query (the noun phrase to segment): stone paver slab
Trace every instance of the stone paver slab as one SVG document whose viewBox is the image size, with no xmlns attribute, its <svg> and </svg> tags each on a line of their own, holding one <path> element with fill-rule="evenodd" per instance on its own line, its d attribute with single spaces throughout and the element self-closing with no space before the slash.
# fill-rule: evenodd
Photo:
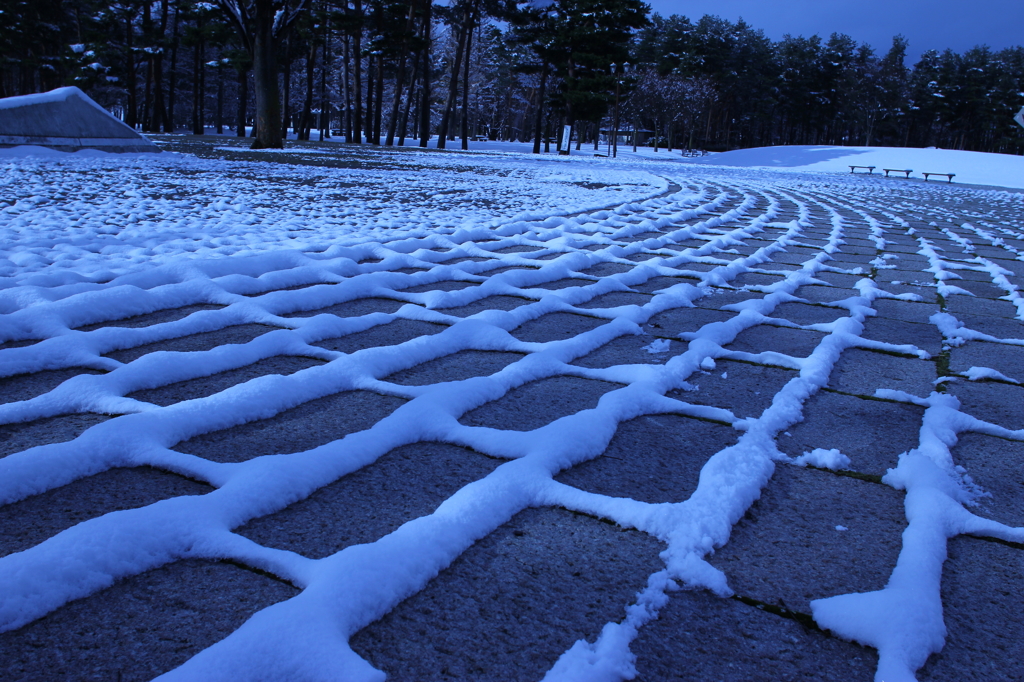
<svg viewBox="0 0 1024 682">
<path fill-rule="evenodd" d="M 87 368 L 76 367 L 62 370 L 48 370 L 32 373 L 21 374 L 0 378 L 0 404 L 28 400 L 47 393 L 69 379 L 82 374 L 100 375 L 104 372 Z"/>
<path fill-rule="evenodd" d="M 578 638 L 593 641 L 606 623 L 620 620 L 651 574 L 664 567 L 658 555 L 664 545 L 649 536 L 558 509 L 528 509 L 468 549 L 422 591 L 403 602 L 383 618 L 353 636 L 350 643 L 354 650 L 396 680 L 467 680 L 521 682 L 539 680 L 555 662 Z"/>
<path fill-rule="evenodd" d="M 601 369 L 619 365 L 642 364 L 663 364 L 673 357 L 682 353 L 687 349 L 687 342 L 675 340 L 661 340 L 648 335 L 634 336 L 629 335 L 617 338 L 586 355 L 573 361 L 572 364 L 584 367 Z M 661 341 L 668 341 L 669 347 L 652 353 L 650 349 L 653 344 L 657 344 Z"/>
<path fill-rule="evenodd" d="M 1024 527 L 1024 442 L 1007 440 L 975 433 L 960 434 L 959 442 L 952 448 L 952 456 L 955 463 L 964 467 L 975 482 L 989 495 L 978 500 L 979 505 L 968 509 L 973 513 L 993 519 L 1014 527 Z"/>
<path fill-rule="evenodd" d="M 689 682 L 693 680 L 713 680 L 719 682 L 872 682 L 877 661 L 876 651 L 831 637 L 817 630 L 809 630 L 799 623 L 764 611 L 734 599 L 723 599 L 704 591 L 680 591 L 672 594 L 669 603 L 660 610 L 658 619 L 642 628 L 630 648 L 637 657 L 637 682 Z"/>
<path fill-rule="evenodd" d="M 94 595 L 69 604 L 21 629 L 0 634 L 0 677 L 21 682 L 45 682 L 56 680 L 143 682 L 175 668 L 242 625 L 256 611 L 298 594 L 298 590 L 287 584 L 229 564 L 188 559 L 121 581 Z"/>
<path fill-rule="evenodd" d="M 521 341 L 542 343 L 567 339 L 597 328 L 608 322 L 607 319 L 592 317 L 570 313 L 555 312 L 547 314 L 533 320 L 528 321 L 512 331 L 512 335 Z"/>
<path fill-rule="evenodd" d="M 696 489 L 701 468 L 713 454 L 737 442 L 740 433 L 728 426 L 680 416 L 663 414 L 640 417 L 619 424 L 616 434 L 602 455 L 595 459 L 578 465 L 560 474 L 556 480 L 589 492 L 616 497 L 626 497 L 650 503 L 684 502 Z"/>
<path fill-rule="evenodd" d="M 64 530 L 81 522 L 115 511 L 142 507 L 164 499 L 184 495 L 200 495 L 214 490 L 210 486 L 172 473 L 148 467 L 111 469 L 12 504 L 0 506 L 0 556 L 23 551 Z"/>
<path fill-rule="evenodd" d="M 305 451 L 339 439 L 351 433 L 367 429 L 399 407 L 405 400 L 368 391 L 359 390 L 339 393 L 305 403 L 280 413 L 271 418 L 252 422 L 195 437 L 177 444 L 173 449 L 220 462 L 241 462 L 263 455 L 286 454 Z"/>
<path fill-rule="evenodd" d="M 947 391 L 957 397 L 961 403 L 961 411 L 983 420 L 1014 430 L 1024 428 L 1024 387 L 996 382 L 980 382 L 958 381 L 947 384 Z"/>
<path fill-rule="evenodd" d="M 794 458 L 817 448 L 839 450 L 851 458 L 851 470 L 881 477 L 898 463 L 898 455 L 916 447 L 924 409 L 914 405 L 849 396 L 828 391 L 822 391 L 807 400 L 803 410 L 804 420 L 777 437 L 777 448 Z"/>
<path fill-rule="evenodd" d="M 261 324 L 244 324 L 230 326 L 219 330 L 200 333 L 109 352 L 106 356 L 123 363 L 128 363 L 147 354 L 160 351 L 183 352 L 192 352 L 207 351 L 226 344 L 244 344 L 264 334 L 279 328 Z"/>
<path fill-rule="evenodd" d="M 718 407 L 730 410 L 738 417 L 757 417 L 770 406 L 775 394 L 792 379 L 798 376 L 797 372 L 776 367 L 735 361 L 718 360 L 714 370 L 697 372 L 689 377 L 688 383 L 696 388 L 689 390 L 669 391 L 668 396 L 688 403 Z"/>
<path fill-rule="evenodd" d="M 899 390 L 922 397 L 927 397 L 934 389 L 934 381 L 937 377 L 935 364 L 931 361 L 859 349 L 846 349 L 835 364 L 829 379 L 828 387 L 835 390 L 872 397 L 877 389 L 890 389 Z"/>
<path fill-rule="evenodd" d="M 782 353 L 797 358 L 804 358 L 810 355 L 825 336 L 824 333 L 813 331 L 767 325 L 758 325 L 747 329 L 737 335 L 734 341 L 728 345 L 726 349 L 756 354 L 768 351 Z"/>
<path fill-rule="evenodd" d="M 716 551 L 709 561 L 727 575 L 731 588 L 741 595 L 811 616 L 810 601 L 852 592 L 864 592 L 882 589 L 888 581 L 902 546 L 901 534 L 906 526 L 902 493 L 884 485 L 863 481 L 829 472 L 779 464 L 771 480 L 743 518 L 734 527 L 728 543 Z"/>
<path fill-rule="evenodd" d="M 125 396 L 138 400 L 164 406 L 187 400 L 195 399 L 209 396 L 255 378 L 274 374 L 287 375 L 325 363 L 321 360 L 298 356 L 275 356 L 247 366 L 197 379 L 179 382 L 156 388 L 136 391 Z"/>
<path fill-rule="evenodd" d="M 37 446 L 74 440 L 91 427 L 109 420 L 111 416 L 89 413 L 77 413 L 25 422 L 0 425 L 0 458 Z"/>
<path fill-rule="evenodd" d="M 444 325 L 425 322 L 417 320 L 400 319 L 340 337 L 335 337 L 316 342 L 312 345 L 329 350 L 350 354 L 368 348 L 397 345 L 419 337 L 439 333 L 448 328 Z"/>
<path fill-rule="evenodd" d="M 309 497 L 273 514 L 253 520 L 234 531 L 265 546 L 296 552 L 311 558 L 323 558 L 351 545 L 373 542 L 390 533 L 406 522 L 433 512 L 438 505 L 465 485 L 485 476 L 500 465 L 500 461 L 457 446 L 434 442 L 422 442 L 396 448 L 374 462 L 318 490 Z"/>
<path fill-rule="evenodd" d="M 536 429 L 562 417 L 596 407 L 601 396 L 610 391 L 621 388 L 621 384 L 567 376 L 556 376 L 527 383 L 510 391 L 500 398 L 464 414 L 459 421 L 465 425 L 524 431 Z"/>
<path fill-rule="evenodd" d="M 1024 592 L 1024 550 L 962 536 L 948 542 L 942 582 L 943 617 L 947 630 L 946 643 L 942 651 L 930 658 L 916 676 L 922 682 L 943 682 L 950 680 L 969 682 L 1015 682 L 1021 678 L 1020 661 L 1024 660 L 1024 620 L 1020 619 L 1021 597 Z"/>
</svg>

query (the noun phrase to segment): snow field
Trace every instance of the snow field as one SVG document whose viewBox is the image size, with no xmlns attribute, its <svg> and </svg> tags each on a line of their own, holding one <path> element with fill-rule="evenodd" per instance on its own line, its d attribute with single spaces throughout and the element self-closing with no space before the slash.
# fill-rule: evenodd
<svg viewBox="0 0 1024 682">
<path fill-rule="evenodd" d="M 785 145 L 731 151 L 700 157 L 694 163 L 730 166 L 771 168 L 849 174 L 851 166 L 874 167 L 870 179 L 882 182 L 904 179 L 903 175 L 894 174 L 884 179 L 884 169 L 910 169 L 910 178 L 921 181 L 924 173 L 954 173 L 953 183 L 1024 189 L 1024 156 L 931 148 L 806 146 L 800 145 Z M 946 182 L 947 178 L 936 178 L 928 182 Z M 862 168 L 857 173 L 866 174 L 866 170 Z"/>
<path fill-rule="evenodd" d="M 878 650 L 877 680 L 909 680 L 946 642 L 941 583 L 947 539 L 966 534 L 1022 544 L 1021 518 L 994 520 L 985 505 L 987 484 L 953 456 L 961 433 L 1024 441 L 1019 414 L 1000 424 L 959 388 L 973 382 L 1018 391 L 1019 365 L 955 367 L 957 350 L 976 342 L 1016 351 L 1022 341 L 1020 198 L 1013 195 L 912 185 L 875 193 L 856 180 L 705 169 L 693 174 L 672 166 L 621 171 L 597 162 L 574 168 L 473 158 L 473 172 L 452 173 L 440 155 L 434 171 L 340 171 L 262 164 L 288 192 L 263 191 L 264 213 L 217 200 L 202 205 L 223 169 L 242 174 L 242 164 L 182 159 L 131 161 L 126 168 L 106 159 L 19 162 L 4 169 L 26 196 L 4 208 L 8 273 L 0 298 L 0 374 L 16 379 L 91 368 L 33 397 L 0 404 L 0 423 L 16 427 L 73 414 L 118 414 L 69 440 L 12 452 L 0 461 L 0 503 L 11 505 L 114 468 L 149 466 L 210 484 L 215 490 L 102 515 L 75 525 L 25 550 L 0 557 L 0 629 L 13 631 L 119 580 L 184 559 L 226 559 L 273 574 L 303 591 L 255 614 L 242 626 L 166 675 L 166 679 L 384 679 L 382 674 L 348 646 L 349 639 L 426 587 L 459 557 L 526 508 L 562 507 L 646 532 L 666 544 L 659 569 L 613 622 L 550 662 L 545 680 L 621 680 L 645 669 L 630 649 L 682 587 L 733 595 L 732 579 L 712 557 L 785 464 L 863 472 L 865 458 L 822 443 L 804 453 L 785 454 L 781 439 L 806 420 L 805 407 L 835 387 L 841 360 L 862 352 L 934 368 L 939 377 L 914 394 L 900 377 L 848 393 L 923 409 L 917 445 L 889 461 L 879 484 L 905 491 L 906 525 L 898 558 L 884 588 L 813 599 L 810 614 L 821 628 Z M 425 513 L 370 543 L 353 544 L 320 559 L 260 544 L 232 531 L 371 465 L 393 449 L 426 441 L 458 445 L 504 462 Z M 621 424 L 644 415 L 677 415 L 729 425 L 739 437 L 704 462 L 692 493 L 667 504 L 597 493 L 556 481 L 558 474 L 601 457 Z M 272 418 L 315 400 L 345 392 L 387 396 L 400 404 L 370 426 L 306 451 L 250 457 L 229 447 L 223 461 L 188 453 L 190 439 Z M 532 430 L 465 424 L 467 415 L 536 382 L 561 377 L 614 383 L 591 409 L 568 408 Z M 130 397 L 138 392 L 219 375 L 284 355 L 323 361 L 290 374 L 260 376 L 209 395 L 162 406 Z M 790 374 L 763 411 L 703 398 L 725 362 L 786 369 Z M 420 385 L 395 383 L 395 374 L 468 351 L 521 355 L 496 372 Z M 887 305 L 923 308 L 942 348 L 925 351 L 910 337 L 883 340 L 864 331 Z M 804 331 L 817 341 L 806 353 L 734 349 L 741 335 L 763 329 Z M 329 342 L 397 324 L 436 324 L 442 331 L 343 352 L 326 348 Z M 580 360 L 637 334 L 643 360 L 593 369 Z M 245 343 L 131 356 L 131 349 L 244 331 Z M 589 329 L 569 336 L 542 333 L 558 315 L 589 321 Z M 185 317 L 136 326 L 122 318 L 194 308 Z M 260 178 L 254 173 L 220 196 L 248 202 Z M 684 331 L 655 323 L 712 313 L 718 318 Z M 151 188 L 176 184 L 183 197 L 171 206 Z M 350 196 L 323 199 L 338 182 L 353 182 Z M 152 225 L 120 229 L 144 212 Z M 315 226 L 315 235 L 293 236 L 295 225 Z M 132 195 L 139 172 L 147 177 L 146 191 Z M 536 341 L 520 338 L 526 328 L 542 330 Z M 83 197 L 72 210 L 65 191 Z"/>
</svg>

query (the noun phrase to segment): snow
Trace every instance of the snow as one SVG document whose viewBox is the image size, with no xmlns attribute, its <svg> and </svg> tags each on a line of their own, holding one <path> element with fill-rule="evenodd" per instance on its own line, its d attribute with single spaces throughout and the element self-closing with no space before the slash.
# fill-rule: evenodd
<svg viewBox="0 0 1024 682">
<path fill-rule="evenodd" d="M 652 354 L 658 354 L 666 352 L 670 349 L 670 341 L 667 339 L 657 339 L 643 348 Z"/>
<path fill-rule="evenodd" d="M 992 368 L 972 366 L 962 374 L 972 381 L 976 381 L 989 379 L 1003 381 L 1011 383 L 1020 383 L 1020 382 L 1007 376 Z"/>
<path fill-rule="evenodd" d="M 1008 272 L 972 248 L 1019 235 L 1024 223 L 999 222 L 982 212 L 945 232 L 962 251 L 957 259 L 852 178 L 834 176 L 847 163 L 952 170 L 966 183 L 1024 186 L 1024 159 L 1008 156 L 1004 166 L 964 151 L 786 148 L 718 154 L 701 164 L 490 154 L 393 154 L 384 167 L 341 168 L 156 156 L 6 152 L 0 158 L 0 272 L 0 343 L 43 339 L 32 345 L 0 347 L 0 375 L 84 366 L 109 372 L 78 376 L 34 399 L 0 405 L 0 424 L 79 412 L 120 413 L 69 442 L 43 445 L 0 459 L 0 503 L 13 502 L 113 467 L 151 465 L 211 483 L 216 491 L 109 514 L 74 526 L 26 551 L 0 558 L 0 631 L 16 628 L 123 578 L 187 557 L 225 557 L 273 573 L 303 588 L 300 595 L 259 612 L 233 633 L 164 677 L 168 680 L 260 678 L 275 670 L 310 679 L 378 680 L 382 675 L 348 648 L 347 638 L 419 590 L 475 542 L 529 506 L 556 505 L 650 533 L 665 543 L 664 566 L 593 642 L 578 641 L 553 665 L 545 680 L 623 680 L 636 673 L 630 643 L 680 586 L 732 595 L 728 576 L 706 561 L 769 483 L 777 465 L 848 468 L 851 458 L 835 449 L 815 449 L 791 461 L 776 448 L 775 438 L 803 420 L 803 404 L 826 386 L 842 352 L 857 347 L 928 358 L 922 349 L 863 338 L 880 299 L 919 300 L 921 295 L 891 291 L 865 271 L 828 265 L 856 230 L 881 248 L 892 235 L 912 237 L 933 291 L 948 297 L 970 295 L 952 283 L 966 270 L 989 277 L 1024 318 L 1024 303 Z M 812 614 L 820 626 L 879 650 L 878 680 L 909 680 L 946 637 L 940 591 L 947 539 L 965 533 L 1024 543 L 1024 532 L 968 512 L 980 493 L 949 454 L 960 433 L 977 432 L 1023 441 L 1024 434 L 973 418 L 948 394 L 916 396 L 883 387 L 875 395 L 925 407 L 918 445 L 895 462 L 883 482 L 906 493 L 907 529 L 897 564 L 884 590 L 816 599 Z M 248 520 L 274 512 L 405 444 L 428 440 L 462 445 L 505 461 L 493 473 L 462 488 L 436 509 L 370 544 L 356 545 L 319 560 L 259 545 L 230 532 Z M 732 424 L 739 439 L 706 461 L 694 494 L 676 504 L 652 504 L 586 492 L 553 480 L 558 472 L 601 455 L 623 420 L 669 412 Z M 358 387 L 409 400 L 371 428 L 306 452 L 222 464 L 170 449 L 187 438 L 271 416 L 319 397 Z M 823 232 L 822 243 L 771 284 L 740 287 L 755 297 L 723 307 L 738 314 L 674 336 L 687 350 L 655 364 L 590 369 L 568 364 L 620 337 L 643 334 L 652 316 L 730 292 L 737 278 L 804 244 L 813 226 Z M 622 383 L 595 406 L 526 432 L 464 426 L 458 417 L 531 381 L 565 374 Z M 797 371 L 757 418 L 667 397 L 672 389 L 697 390 L 687 380 L 716 369 L 718 359 L 778 365 Z M 329 361 L 287 376 L 264 376 L 207 397 L 161 407 L 125 397 L 137 390 L 198 378 L 287 353 Z M 493 375 L 410 388 L 383 380 L 393 372 L 466 349 L 513 351 L 526 356 Z M 245 323 L 280 327 L 248 343 L 192 353 L 155 352 L 124 364 L 105 356 L 111 351 Z M 833 274 L 856 277 L 832 323 L 799 325 L 774 314 L 805 286 Z M 338 353 L 311 344 L 400 319 L 447 324 L 446 331 L 393 346 Z M 823 336 L 806 358 L 770 351 L 753 355 L 728 348 L 738 335 L 763 323 L 808 329 Z M 522 342 L 510 334 L 519 326 L 555 310 L 590 315 L 610 322 L 574 337 L 543 343 Z M 282 316 L 375 295 L 405 302 L 397 311 L 349 318 Z M 643 305 L 583 308 L 592 299 L 667 275 L 698 278 L 658 291 Z M 224 305 L 146 328 L 78 327 L 199 303 Z M 972 339 L 1024 345 L 970 329 L 944 311 L 931 318 L 949 349 Z M 501 293 L 531 299 L 512 311 L 487 310 L 462 320 L 443 310 Z M 409 293 L 411 287 L 453 280 L 473 284 L 462 290 Z M 625 272 L 596 278 L 584 271 L 599 262 L 629 266 Z M 965 378 L 1013 381 L 993 369 L 973 367 Z M 538 285 L 583 276 L 590 284 L 548 291 Z M 1021 195 L 1008 193 L 993 198 L 1020 217 Z M 657 337 L 644 348 L 654 356 L 670 351 L 671 340 Z M 923 202 L 941 188 L 907 183 Z M 693 238 L 704 244 L 679 250 L 665 248 Z M 795 207 L 795 217 L 783 219 L 782 203 Z M 627 257 L 655 253 L 641 265 Z M 802 171 L 783 176 L 762 167 Z M 759 248 L 738 251 L 755 237 Z"/>
<path fill-rule="evenodd" d="M 824 450 L 826 449 L 817 448 L 794 459 L 793 464 L 800 466 L 812 466 L 835 470 L 848 468 L 851 463 L 850 458 L 836 449 Z"/>
<path fill-rule="evenodd" d="M 77 97 L 87 104 L 102 112 L 106 116 L 111 116 L 109 112 L 90 98 L 78 88 L 73 86 L 68 86 L 41 93 L 0 98 L 0 109 L 14 109 L 39 104 L 63 102 L 72 97 Z M 6 149 L 1 151 L 5 154 L 10 152 Z"/>
<path fill-rule="evenodd" d="M 911 178 L 923 178 L 923 173 L 955 173 L 954 183 L 1014 188 L 1024 188 L 1024 156 L 929 148 L 882 148 L 876 147 L 800 146 L 795 145 L 747 149 L 714 154 L 698 159 L 696 163 L 736 167 L 786 169 L 806 171 L 850 173 L 850 165 L 875 167 L 874 175 L 883 175 L 883 169 L 912 169 Z M 903 174 L 887 178 L 895 181 L 903 178 Z M 937 178 L 929 182 L 945 182 L 946 178 Z M 886 180 L 883 176 L 879 182 Z"/>
<path fill-rule="evenodd" d="M 18 96 L 8 97 L 0 99 L 0 109 L 11 109 L 34 104 L 60 102 L 66 101 L 70 97 L 82 93 L 82 91 L 76 87 L 71 86 L 56 89 L 44 93 L 40 93 Z"/>
</svg>

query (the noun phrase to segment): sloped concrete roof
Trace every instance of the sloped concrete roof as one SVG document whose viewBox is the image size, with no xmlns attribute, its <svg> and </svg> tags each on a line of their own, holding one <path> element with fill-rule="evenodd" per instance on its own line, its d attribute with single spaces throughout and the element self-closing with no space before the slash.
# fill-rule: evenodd
<svg viewBox="0 0 1024 682">
<path fill-rule="evenodd" d="M 43 93 L 0 99 L 0 147 L 24 145 L 39 145 L 63 151 L 75 151 L 86 148 L 96 149 L 108 152 L 160 152 L 159 147 L 117 119 L 76 87 L 66 87 Z"/>
</svg>

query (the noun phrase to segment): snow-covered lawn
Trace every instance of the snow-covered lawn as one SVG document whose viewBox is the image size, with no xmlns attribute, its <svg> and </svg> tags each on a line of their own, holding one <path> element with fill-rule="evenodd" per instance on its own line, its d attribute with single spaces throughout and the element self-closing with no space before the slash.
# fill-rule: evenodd
<svg viewBox="0 0 1024 682">
<path fill-rule="evenodd" d="M 910 178 L 924 180 L 924 174 L 954 174 L 953 182 L 966 184 L 1024 189 L 1024 156 L 941 149 L 814 146 L 779 146 L 734 151 L 710 155 L 699 159 L 698 163 L 737 167 L 755 167 L 809 171 L 851 173 L 851 166 L 875 167 L 871 174 L 885 176 L 884 170 L 911 170 Z M 948 182 L 946 177 L 930 177 L 929 182 Z M 889 179 L 906 179 L 903 173 L 892 173 Z M 869 173 L 866 168 L 856 168 L 857 173 Z"/>
<path fill-rule="evenodd" d="M 351 151 L 325 145 L 251 155 L 225 140 L 207 155 L 0 157 L 0 434 L 0 504 L 12 509 L 104 472 L 146 466 L 208 485 L 210 489 L 72 521 L 15 549 L 0 552 L 0 670 L 32 671 L 36 633 L 70 601 L 99 598 L 112 583 L 186 559 L 227 560 L 274 576 L 300 589 L 199 648 L 182 648 L 165 679 L 380 680 L 390 653 L 358 655 L 349 641 L 451 572 L 461 558 L 528 508 L 563 508 L 644 532 L 661 543 L 660 563 L 611 616 L 536 664 L 547 680 L 658 679 L 643 653 L 661 613 L 699 588 L 800 614 L 837 636 L 878 650 L 876 680 L 911 680 L 922 664 L 970 671 L 976 649 L 956 649 L 955 605 L 942 600 L 947 541 L 965 534 L 1024 544 L 1019 489 L 1003 487 L 1020 465 L 995 456 L 972 461 L 956 445 L 963 434 L 1020 447 L 1024 332 L 1024 194 L 836 174 L 781 172 L 638 159 Z M 494 463 L 424 513 L 401 519 L 391 531 L 317 556 L 255 540 L 237 531 L 374 466 L 398 447 L 440 442 Z M 774 568 L 729 552 L 747 546 L 745 513 L 796 467 L 825 486 L 852 486 L 897 500 L 896 532 L 887 535 L 840 515 L 807 530 L 810 556 L 827 566 L 843 541 L 893 547 L 895 559 L 861 583 L 841 570 L 833 592 L 819 593 L 811 577 L 794 602 L 774 605 L 784 587 L 747 574 Z M 386 409 L 359 428 L 307 448 L 259 450 L 271 431 L 243 444 L 237 430 L 341 394 L 359 397 L 352 410 Z M 605 456 L 623 425 L 668 414 L 729 433 L 688 475 L 689 444 L 664 448 L 669 466 L 633 479 L 615 466 L 644 468 L 656 453 L 627 445 L 627 460 Z M 871 423 L 845 424 L 827 405 L 850 399 L 881 415 L 916 414 L 907 448 L 894 433 L 865 441 Z M 228 381 L 211 393 L 149 400 L 166 387 L 187 387 L 283 357 L 303 362 L 301 369 Z M 539 382 L 576 387 L 544 411 L 486 413 L 489 405 L 512 404 Z M 566 483 L 568 473 L 609 466 L 608 487 Z M 933 169 L 984 184 L 1008 184 L 962 166 Z M 836 502 L 854 518 L 861 498 L 852 487 Z M 776 519 L 797 533 L 806 519 L 796 513 Z M 810 651 L 812 666 L 849 662 Z M 1004 397 L 995 405 L 976 398 L 978 386 Z M 890 160 L 881 152 L 867 152 L 865 166 Z M 741 165 L 771 165 L 750 151 Z M 67 415 L 88 415 L 91 421 L 62 426 Z M 811 630 L 811 648 L 834 637 Z M 349 416 L 324 411 L 324 424 Z M 416 677 L 396 666 L 395 680 Z M 670 490 L 666 500 L 644 486 Z M 1009 675 L 1015 660 L 995 664 Z"/>
</svg>

